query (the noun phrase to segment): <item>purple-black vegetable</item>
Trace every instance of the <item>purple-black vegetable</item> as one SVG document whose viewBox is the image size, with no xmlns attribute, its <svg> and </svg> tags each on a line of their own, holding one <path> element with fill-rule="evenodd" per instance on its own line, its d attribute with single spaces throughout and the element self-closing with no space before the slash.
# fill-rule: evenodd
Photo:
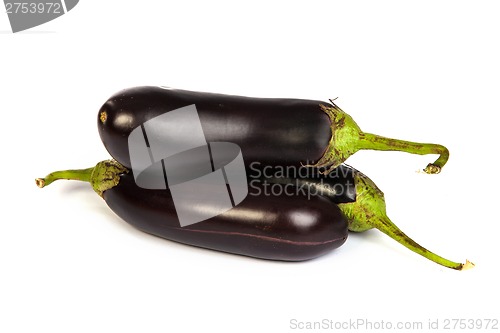
<svg viewBox="0 0 500 333">
<path fill-rule="evenodd" d="M 194 104 L 199 116 L 205 137 L 208 142 L 231 142 L 240 146 L 246 164 L 258 163 L 271 166 L 295 166 L 308 165 L 325 168 L 331 170 L 343 163 L 348 157 L 362 149 L 401 151 L 420 155 L 439 154 L 439 158 L 424 169 L 427 174 L 439 173 L 448 160 L 448 150 L 443 146 L 434 144 L 418 143 L 387 138 L 363 132 L 351 117 L 334 104 L 314 100 L 275 98 L 256 98 L 191 91 L 151 86 L 142 86 L 123 90 L 113 95 L 103 104 L 98 113 L 98 128 L 103 144 L 114 159 L 127 168 L 132 168 L 128 146 L 128 137 L 133 130 L 147 121 L 165 113 Z M 170 139 L 165 132 L 165 140 Z"/>
<path fill-rule="evenodd" d="M 43 187 L 58 179 L 70 179 L 87 181 L 91 183 L 95 191 L 101 195 L 109 207 L 126 222 L 143 231 L 167 239 L 199 247 L 264 259 L 291 261 L 299 261 L 311 259 L 324 254 L 342 245 L 347 238 L 347 222 L 340 209 L 327 198 L 320 196 L 309 198 L 303 194 L 288 195 L 283 193 L 279 195 L 265 195 L 263 191 L 250 193 L 240 204 L 226 212 L 201 222 L 183 227 L 180 225 L 170 190 L 149 190 L 137 186 L 133 177 L 125 168 L 114 161 L 104 161 L 89 169 L 60 171 L 52 173 L 42 179 L 37 179 L 37 186 Z M 194 204 L 190 209 L 195 210 L 204 210 L 212 208 Z M 198 188 L 208 196 L 212 195 L 211 187 Z"/>
</svg>

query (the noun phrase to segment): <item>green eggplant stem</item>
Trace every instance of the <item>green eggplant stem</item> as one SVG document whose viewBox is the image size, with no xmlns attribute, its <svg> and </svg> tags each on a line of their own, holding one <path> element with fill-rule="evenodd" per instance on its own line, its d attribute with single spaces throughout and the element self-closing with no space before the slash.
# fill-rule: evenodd
<svg viewBox="0 0 500 333">
<path fill-rule="evenodd" d="M 419 155 L 436 154 L 440 155 L 434 163 L 429 163 L 423 171 L 428 174 L 438 174 L 449 159 L 449 152 L 447 148 L 439 144 L 423 143 L 419 143 L 384 137 L 377 135 L 363 132 L 351 116 L 344 112 L 336 105 L 332 102 L 332 106 L 319 105 L 322 109 L 330 118 L 332 135 L 328 146 L 323 155 L 316 163 L 304 166 L 326 168 L 325 175 L 344 162 L 355 153 L 360 150 L 399 151 Z"/>
<path fill-rule="evenodd" d="M 398 228 L 389 218 L 385 217 L 385 218 L 376 219 L 372 221 L 373 226 L 404 246 L 416 253 L 430 260 L 443 266 L 457 270 L 461 270 L 473 267 L 475 265 L 467 260 L 465 264 L 454 262 L 438 255 L 428 250 L 420 245 L 414 241 Z"/>
<path fill-rule="evenodd" d="M 66 170 L 56 171 L 49 174 L 44 178 L 38 178 L 35 180 L 38 187 L 42 188 L 49 185 L 54 181 L 63 179 L 70 180 L 75 180 L 87 182 L 90 182 L 90 180 L 94 167 L 85 169 Z"/>
<path fill-rule="evenodd" d="M 467 260 L 465 263 L 459 263 L 444 258 L 428 250 L 417 243 L 409 237 L 403 232 L 387 217 L 385 201 L 383 192 L 375 185 L 373 181 L 359 171 L 354 171 L 354 178 L 356 189 L 356 201 L 351 203 L 345 203 L 337 205 L 348 219 L 349 226 L 349 230 L 355 232 L 362 232 L 370 229 L 375 228 L 387 235 L 412 251 L 440 265 L 457 270 L 462 270 L 474 267 L 474 264 Z"/>
<path fill-rule="evenodd" d="M 75 180 L 89 182 L 95 192 L 101 196 L 104 191 L 117 185 L 120 179 L 120 175 L 128 172 L 129 171 L 115 160 L 106 160 L 99 163 L 94 167 L 84 169 L 66 170 L 58 171 L 50 173 L 44 178 L 37 178 L 35 181 L 38 187 L 42 188 L 57 180 L 65 179 L 68 180 Z"/>
<path fill-rule="evenodd" d="M 438 174 L 449 159 L 449 152 L 447 148 L 441 145 L 428 143 L 419 143 L 389 138 L 384 137 L 369 133 L 362 133 L 357 146 L 358 150 L 367 149 L 385 151 L 400 151 L 418 155 L 439 154 L 438 158 L 434 163 L 429 163 L 423 171 L 429 174 Z"/>
</svg>

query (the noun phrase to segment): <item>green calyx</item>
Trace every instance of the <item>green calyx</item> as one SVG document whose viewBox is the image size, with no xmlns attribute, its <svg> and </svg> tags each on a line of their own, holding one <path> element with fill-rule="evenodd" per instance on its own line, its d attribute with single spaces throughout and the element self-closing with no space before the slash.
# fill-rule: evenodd
<svg viewBox="0 0 500 333">
<path fill-rule="evenodd" d="M 359 150 L 357 147 L 357 142 L 362 132 L 361 130 L 352 117 L 343 111 L 337 106 L 335 104 L 331 107 L 320 105 L 321 109 L 330 117 L 332 135 L 327 149 L 321 158 L 314 165 L 306 165 L 310 167 L 328 168 L 327 172 L 329 172 L 340 165 L 348 158 Z"/>
<path fill-rule="evenodd" d="M 438 174 L 449 158 L 449 152 L 447 148 L 441 145 L 428 143 L 419 143 L 383 137 L 378 135 L 363 132 L 353 119 L 336 105 L 332 102 L 331 106 L 320 105 L 321 109 L 330 117 L 332 135 L 329 144 L 322 157 L 316 163 L 306 166 L 327 168 L 325 174 L 337 167 L 355 153 L 360 150 L 400 151 L 419 155 L 436 154 L 440 155 L 434 163 L 429 163 L 423 171 L 429 174 Z"/>
<path fill-rule="evenodd" d="M 348 220 L 349 226 L 349 230 L 355 232 L 362 232 L 376 227 L 372 221 L 376 220 L 378 217 L 386 215 L 386 210 L 384 196 L 383 192 L 376 186 L 372 180 L 360 172 L 355 169 L 353 176 L 354 176 L 356 195 L 356 202 L 341 204 L 338 205 Z"/>
<path fill-rule="evenodd" d="M 338 206 L 347 218 L 348 222 L 349 230 L 355 232 L 362 232 L 374 228 L 379 230 L 414 252 L 434 262 L 449 268 L 458 270 L 462 270 L 474 267 L 474 264 L 467 260 L 465 264 L 454 262 L 444 258 L 426 249 L 414 241 L 404 233 L 387 217 L 385 201 L 383 192 L 375 185 L 373 181 L 359 171 L 354 171 L 354 178 L 356 189 L 356 202 L 339 204 Z"/>
<path fill-rule="evenodd" d="M 121 174 L 128 173 L 128 169 L 123 166 L 113 159 L 99 162 L 95 167 L 85 169 L 67 170 L 52 172 L 44 178 L 38 178 L 35 180 L 38 187 L 42 188 L 57 180 L 63 179 L 89 182 L 96 193 L 102 196 L 103 192 L 118 185 Z"/>
</svg>

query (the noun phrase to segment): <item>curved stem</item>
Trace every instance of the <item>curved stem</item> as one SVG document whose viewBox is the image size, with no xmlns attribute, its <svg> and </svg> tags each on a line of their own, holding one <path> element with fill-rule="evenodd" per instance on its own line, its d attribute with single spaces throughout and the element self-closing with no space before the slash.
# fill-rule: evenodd
<svg viewBox="0 0 500 333">
<path fill-rule="evenodd" d="M 90 182 L 91 176 L 94 169 L 92 166 L 92 168 L 82 169 L 69 170 L 65 170 L 53 172 L 49 174 L 44 178 L 38 178 L 35 180 L 38 187 L 42 188 L 48 185 L 57 180 L 65 179 L 68 180 L 76 180 L 81 181 Z"/>
<path fill-rule="evenodd" d="M 353 119 L 336 105 L 334 103 L 331 107 L 321 105 L 321 109 L 327 114 L 330 119 L 332 136 L 326 150 L 319 160 L 313 164 L 308 164 L 305 166 L 328 168 L 324 173 L 328 173 L 338 166 L 358 151 L 363 149 L 389 151 L 400 151 L 418 155 L 439 154 L 439 158 L 433 163 L 428 164 L 424 171 L 429 174 L 438 174 L 449 159 L 449 152 L 447 148 L 441 145 L 426 143 L 420 143 L 388 138 L 373 134 L 363 132 Z"/>
<path fill-rule="evenodd" d="M 389 138 L 369 133 L 361 133 L 357 146 L 358 150 L 367 149 L 385 151 L 400 151 L 418 155 L 439 154 L 438 158 L 434 163 L 430 163 L 423 171 L 429 174 L 436 174 L 440 172 L 442 167 L 445 165 L 449 158 L 449 152 L 447 148 L 438 144 L 424 143 L 420 143 Z"/>
<path fill-rule="evenodd" d="M 465 264 L 451 261 L 440 256 L 428 250 L 417 243 L 404 233 L 387 217 L 385 201 L 383 192 L 379 189 L 371 179 L 357 170 L 353 170 L 354 181 L 356 188 L 356 202 L 338 204 L 338 206 L 347 218 L 350 231 L 361 232 L 374 228 L 379 230 L 409 249 L 434 262 L 443 266 L 458 270 L 468 269 L 475 266 L 467 260 Z"/>
<path fill-rule="evenodd" d="M 120 175 L 128 172 L 129 171 L 115 160 L 107 160 L 98 163 L 95 167 L 83 169 L 55 171 L 51 173 L 44 178 L 37 178 L 35 181 L 37 186 L 41 188 L 51 184 L 53 182 L 60 179 L 75 180 L 89 182 L 96 193 L 97 193 L 101 196 L 104 191 L 118 185 L 120 179 Z"/>
<path fill-rule="evenodd" d="M 454 262 L 438 255 L 428 250 L 417 243 L 403 232 L 386 216 L 371 221 L 371 224 L 376 228 L 412 251 L 419 254 L 424 257 L 434 262 L 443 266 L 457 270 L 461 270 L 474 267 L 474 264 L 467 260 L 465 264 Z"/>
</svg>

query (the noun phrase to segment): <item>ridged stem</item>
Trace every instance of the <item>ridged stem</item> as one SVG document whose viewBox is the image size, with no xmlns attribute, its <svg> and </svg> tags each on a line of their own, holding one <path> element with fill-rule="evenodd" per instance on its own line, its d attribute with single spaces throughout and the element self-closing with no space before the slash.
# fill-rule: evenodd
<svg viewBox="0 0 500 333">
<path fill-rule="evenodd" d="M 347 218 L 350 231 L 361 232 L 374 228 L 379 230 L 409 249 L 418 254 L 436 263 L 446 267 L 458 270 L 462 270 L 474 267 L 474 264 L 468 261 L 461 263 L 455 262 L 442 257 L 428 250 L 416 242 L 399 229 L 387 216 L 384 195 L 382 191 L 375 185 L 373 181 L 357 170 L 353 173 L 356 190 L 356 202 L 338 204 L 338 206 Z"/>
<path fill-rule="evenodd" d="M 91 177 L 94 167 L 85 169 L 66 170 L 56 171 L 49 174 L 44 178 L 38 178 L 35 180 L 38 187 L 42 188 L 49 185 L 54 181 L 63 179 L 68 180 L 75 180 L 79 181 L 90 182 Z"/>
<path fill-rule="evenodd" d="M 424 171 L 429 174 L 435 174 L 439 173 L 448 160 L 449 156 L 449 152 L 447 148 L 438 144 L 424 143 L 420 143 L 389 138 L 369 133 L 362 133 L 357 143 L 357 149 L 361 150 L 364 149 L 386 151 L 399 151 L 418 155 L 437 154 L 439 155 L 438 159 L 434 162 L 428 164 Z"/>
<path fill-rule="evenodd" d="M 341 164 L 358 151 L 363 150 L 398 151 L 414 154 L 422 155 L 433 154 L 439 154 L 438 159 L 433 163 L 429 163 L 423 171 L 429 174 L 438 174 L 449 159 L 449 152 L 447 148 L 438 144 L 424 143 L 420 143 L 390 138 L 363 132 L 353 119 L 353 118 L 343 111 L 336 105 L 332 103 L 331 107 L 320 105 L 321 109 L 327 114 L 331 122 L 331 129 L 332 135 L 329 144 L 322 157 L 316 163 L 305 165 L 313 167 L 326 168 L 324 173 L 328 173 Z"/>
<path fill-rule="evenodd" d="M 98 163 L 95 167 L 83 169 L 76 169 L 56 171 L 49 174 L 44 178 L 37 178 L 35 181 L 38 187 L 42 188 L 57 180 L 65 179 L 68 180 L 75 180 L 89 182 L 96 193 L 97 193 L 101 196 L 104 191 L 118 185 L 120 179 L 120 175 L 128 172 L 129 171 L 115 160 L 107 160 Z"/>
<path fill-rule="evenodd" d="M 417 243 L 403 232 L 387 217 L 381 217 L 378 219 L 371 220 L 371 224 L 376 228 L 396 241 L 409 249 L 414 252 L 434 262 L 443 266 L 457 270 L 461 270 L 474 267 L 474 264 L 467 260 L 465 264 L 454 262 L 438 255 L 428 250 L 422 246 Z"/>
</svg>

